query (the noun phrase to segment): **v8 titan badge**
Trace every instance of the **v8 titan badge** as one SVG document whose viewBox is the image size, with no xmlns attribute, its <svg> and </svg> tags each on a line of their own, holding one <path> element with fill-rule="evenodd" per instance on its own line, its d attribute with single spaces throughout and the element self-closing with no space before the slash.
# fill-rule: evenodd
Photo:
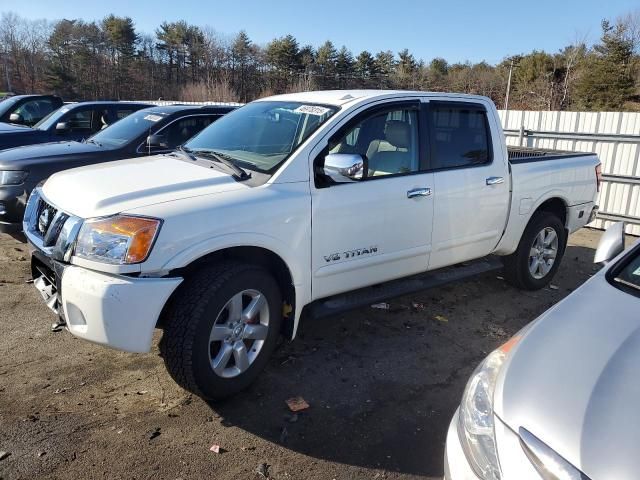
<svg viewBox="0 0 640 480">
<path fill-rule="evenodd" d="M 324 255 L 324 258 L 327 263 L 337 261 L 349 259 L 362 256 L 370 256 L 375 254 L 379 251 L 377 246 L 371 246 L 364 248 L 356 249 L 342 252 L 338 252 L 328 255 Z"/>
</svg>

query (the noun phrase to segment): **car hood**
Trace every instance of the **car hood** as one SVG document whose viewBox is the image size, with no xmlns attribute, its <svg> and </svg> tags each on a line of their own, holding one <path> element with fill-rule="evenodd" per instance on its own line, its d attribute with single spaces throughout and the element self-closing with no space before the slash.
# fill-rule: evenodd
<svg viewBox="0 0 640 480">
<path fill-rule="evenodd" d="M 37 144 L 11 148 L 0 151 L 0 169 L 5 167 L 10 168 L 14 168 L 17 166 L 26 166 L 45 162 L 49 162 L 55 157 L 64 157 L 69 155 L 84 154 L 90 154 L 94 153 L 98 155 L 105 150 L 97 145 L 90 143 L 72 142 L 57 142 Z"/>
<path fill-rule="evenodd" d="M 640 442 L 640 383 L 640 299 L 609 285 L 602 270 L 575 292 L 542 316 L 525 335 L 512 352 L 499 376 L 494 399 L 495 413 L 515 432 L 523 426 L 592 479 L 614 478 L 618 480 L 635 479 L 640 471 L 640 457 L 637 453 Z"/>
<path fill-rule="evenodd" d="M 158 155 L 149 157 L 135 158 L 71 169 L 52 175 L 43 187 L 44 196 L 57 207 L 69 213 L 85 218 L 109 215 L 157 203 L 173 201 L 190 197 L 219 193 L 238 189 L 249 188 L 235 180 L 232 176 L 215 169 L 188 162 L 172 155 Z"/>
<path fill-rule="evenodd" d="M 3 123 L 5 122 L 0 122 L 0 134 L 7 133 L 25 132 L 32 131 L 33 129 L 29 127 L 22 125 Z"/>
</svg>

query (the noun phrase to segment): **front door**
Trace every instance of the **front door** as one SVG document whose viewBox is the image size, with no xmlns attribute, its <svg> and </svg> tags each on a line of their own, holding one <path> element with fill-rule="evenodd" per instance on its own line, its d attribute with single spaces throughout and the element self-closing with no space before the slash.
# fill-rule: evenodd
<svg viewBox="0 0 640 480">
<path fill-rule="evenodd" d="M 404 102 L 370 108 L 357 116 L 330 139 L 314 163 L 315 183 L 312 188 L 312 296 L 316 299 L 424 271 L 428 268 L 433 212 L 433 174 L 425 171 L 425 161 L 419 126 L 420 113 L 419 102 Z M 344 183 L 327 179 L 322 170 L 326 156 L 334 153 L 357 154 L 367 161 L 368 167 L 361 180 Z"/>
</svg>

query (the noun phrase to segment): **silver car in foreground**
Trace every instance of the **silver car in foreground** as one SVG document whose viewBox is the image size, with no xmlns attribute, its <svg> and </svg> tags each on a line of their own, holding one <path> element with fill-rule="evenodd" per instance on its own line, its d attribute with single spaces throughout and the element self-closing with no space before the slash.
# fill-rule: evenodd
<svg viewBox="0 0 640 480">
<path fill-rule="evenodd" d="M 466 387 L 461 404 L 450 425 L 447 437 L 445 460 L 445 480 L 525 480 L 529 479 L 562 480 L 628 480 L 640 478 L 640 241 L 624 253 L 624 225 L 615 223 L 602 237 L 594 261 L 609 263 L 577 290 L 546 312 L 486 358 L 473 373 Z"/>
</svg>

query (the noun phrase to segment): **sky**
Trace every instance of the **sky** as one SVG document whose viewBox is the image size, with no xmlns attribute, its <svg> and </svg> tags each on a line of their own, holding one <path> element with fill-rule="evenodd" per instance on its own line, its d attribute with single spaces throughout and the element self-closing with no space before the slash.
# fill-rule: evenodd
<svg viewBox="0 0 640 480">
<path fill-rule="evenodd" d="M 256 44 L 264 45 L 274 38 L 290 34 L 294 35 L 301 46 L 308 44 L 317 47 L 329 39 L 338 47 L 345 45 L 356 55 L 366 49 L 373 53 L 383 50 L 399 51 L 407 47 L 415 57 L 427 60 L 441 56 L 451 63 L 469 61 L 476 62 L 484 60 L 494 65 L 509 55 L 529 52 L 535 49 L 553 53 L 578 39 L 585 39 L 590 44 L 598 40 L 601 31 L 600 24 L 603 18 L 612 19 L 640 8 L 639 0 L 540 0 L 529 2 L 502 0 L 368 0 L 324 0 L 320 1 L 266 0 L 177 0 L 111 0 L 98 2 L 94 0 L 29 0 L 18 2 L 14 0 L 0 0 L 0 12 L 12 11 L 25 18 L 55 20 L 63 18 L 81 18 L 88 21 L 98 20 L 111 13 L 132 18 L 138 30 L 152 34 L 162 21 L 184 20 L 191 24 L 210 27 L 222 35 L 231 37 L 243 29 Z"/>
</svg>

